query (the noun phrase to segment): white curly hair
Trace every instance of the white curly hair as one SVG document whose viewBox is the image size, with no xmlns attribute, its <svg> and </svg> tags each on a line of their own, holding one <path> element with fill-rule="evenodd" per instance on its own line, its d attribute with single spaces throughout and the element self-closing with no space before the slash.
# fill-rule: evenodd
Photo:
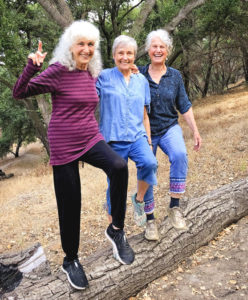
<svg viewBox="0 0 248 300">
<path fill-rule="evenodd" d="M 148 52 L 150 48 L 152 41 L 155 38 L 160 38 L 163 43 L 167 46 L 168 55 L 170 55 L 173 47 L 173 39 L 172 39 L 167 31 L 162 29 L 158 29 L 149 33 L 146 39 L 145 46 L 145 50 Z"/>
<path fill-rule="evenodd" d="M 102 63 L 100 51 L 100 35 L 99 31 L 96 26 L 91 23 L 87 21 L 82 20 L 78 20 L 73 22 L 70 26 L 66 28 L 64 32 L 61 36 L 59 41 L 53 53 L 53 56 L 49 63 L 50 64 L 57 62 L 59 62 L 64 66 L 65 66 L 71 71 L 76 69 L 76 63 L 72 56 L 72 53 L 70 49 L 72 46 L 78 39 L 83 38 L 95 41 L 95 49 L 94 54 L 88 65 L 88 70 L 93 77 L 97 77 L 102 69 Z"/>
</svg>

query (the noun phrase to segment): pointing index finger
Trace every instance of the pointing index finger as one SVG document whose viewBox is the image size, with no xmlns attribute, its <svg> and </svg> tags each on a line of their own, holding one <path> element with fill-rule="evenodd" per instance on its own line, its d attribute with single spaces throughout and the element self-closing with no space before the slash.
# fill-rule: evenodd
<svg viewBox="0 0 248 300">
<path fill-rule="evenodd" d="M 39 40 L 38 47 L 38 51 L 42 53 L 42 41 Z"/>
</svg>

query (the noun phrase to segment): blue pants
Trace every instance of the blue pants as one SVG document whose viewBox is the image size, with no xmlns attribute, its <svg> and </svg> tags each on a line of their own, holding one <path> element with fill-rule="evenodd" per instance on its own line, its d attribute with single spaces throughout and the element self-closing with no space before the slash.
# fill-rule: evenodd
<svg viewBox="0 0 248 300">
<path fill-rule="evenodd" d="M 157 161 L 149 145 L 145 136 L 143 136 L 134 142 L 111 142 L 109 145 L 116 153 L 127 161 L 128 161 L 128 157 L 135 162 L 137 169 L 137 179 L 145 182 L 152 186 L 157 184 L 156 172 L 157 170 Z M 153 212 L 154 208 L 154 198 L 149 199 L 144 196 L 145 208 L 145 212 L 149 213 Z M 109 179 L 108 180 L 107 199 L 107 203 L 108 213 L 111 214 L 110 194 Z"/>
<path fill-rule="evenodd" d="M 169 129 L 164 135 L 158 136 L 152 136 L 153 150 L 154 155 L 156 156 L 157 149 L 158 145 L 164 153 L 169 157 L 170 167 L 170 193 L 185 193 L 186 179 L 188 169 L 188 165 L 187 152 L 182 133 L 181 127 L 177 124 Z M 146 192 L 145 198 L 149 199 L 153 198 L 153 188 L 151 185 Z"/>
</svg>

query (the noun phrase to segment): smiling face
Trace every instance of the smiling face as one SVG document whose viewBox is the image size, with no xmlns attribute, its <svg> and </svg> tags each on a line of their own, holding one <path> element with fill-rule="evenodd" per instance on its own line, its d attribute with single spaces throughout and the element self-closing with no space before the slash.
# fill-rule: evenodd
<svg viewBox="0 0 248 300">
<path fill-rule="evenodd" d="M 113 56 L 115 63 L 118 68 L 122 73 L 126 73 L 130 72 L 130 71 L 135 59 L 135 53 L 134 48 L 132 45 L 124 44 L 120 44 L 116 49 L 114 54 Z"/>
<path fill-rule="evenodd" d="M 165 43 L 163 43 L 161 39 L 157 37 L 154 37 L 151 42 L 151 44 L 148 53 L 151 60 L 152 64 L 164 64 L 167 57 L 168 53 L 167 47 Z"/>
<path fill-rule="evenodd" d="M 95 48 L 95 43 L 93 40 L 89 40 L 84 38 L 80 38 L 74 43 L 70 49 L 72 53 L 73 59 L 75 60 L 76 64 L 76 68 L 80 69 L 81 70 L 87 70 L 87 67 L 89 62 L 92 58 L 94 54 Z"/>
</svg>

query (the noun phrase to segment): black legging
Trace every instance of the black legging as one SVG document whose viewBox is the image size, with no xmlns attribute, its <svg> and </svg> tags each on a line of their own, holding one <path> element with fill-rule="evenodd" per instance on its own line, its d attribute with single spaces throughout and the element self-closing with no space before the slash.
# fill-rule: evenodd
<svg viewBox="0 0 248 300">
<path fill-rule="evenodd" d="M 110 180 L 110 188 L 111 208 L 112 222 L 114 226 L 123 229 L 125 216 L 128 178 L 128 169 L 126 161 L 114 152 L 108 144 L 104 141 L 100 141 L 78 159 L 65 165 L 53 166 L 54 183 L 58 209 L 62 247 L 66 255 L 67 259 L 71 260 L 77 257 L 79 244 L 80 232 L 81 197 L 80 177 L 79 174 L 78 161 L 82 161 L 101 169 L 106 173 Z"/>
</svg>

